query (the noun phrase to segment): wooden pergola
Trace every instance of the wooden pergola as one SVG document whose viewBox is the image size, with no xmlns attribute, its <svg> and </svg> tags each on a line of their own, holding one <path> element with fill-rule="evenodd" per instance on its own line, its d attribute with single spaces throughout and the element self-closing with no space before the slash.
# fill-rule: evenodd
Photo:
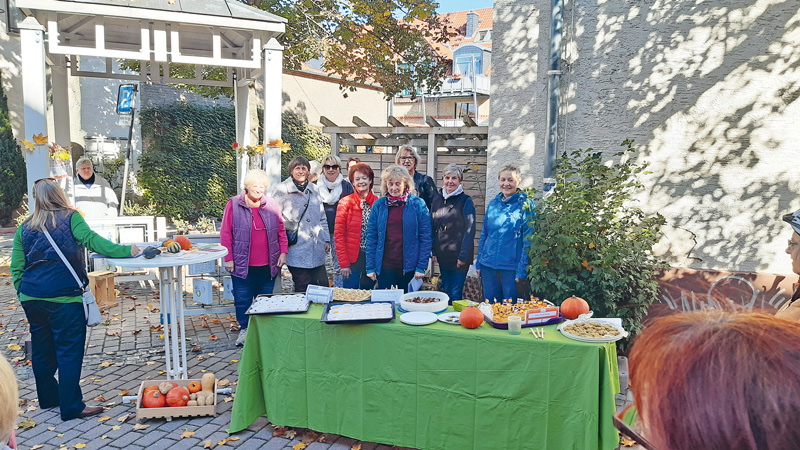
<svg viewBox="0 0 800 450">
<path fill-rule="evenodd" d="M 339 126 L 327 118 L 322 116 L 319 121 L 324 125 L 323 132 L 331 136 L 331 143 L 332 153 L 338 155 L 341 146 L 345 146 L 352 151 L 359 146 L 396 147 L 404 145 L 411 145 L 427 151 L 427 165 L 429 169 L 435 167 L 437 151 L 448 151 L 452 152 L 460 150 L 485 152 L 488 145 L 488 126 L 478 126 L 470 117 L 464 117 L 464 126 L 444 127 L 430 115 L 426 118 L 427 127 L 407 126 L 393 116 L 389 116 L 388 120 L 389 126 L 378 127 L 369 125 L 357 116 L 352 117 L 354 126 Z"/>
</svg>

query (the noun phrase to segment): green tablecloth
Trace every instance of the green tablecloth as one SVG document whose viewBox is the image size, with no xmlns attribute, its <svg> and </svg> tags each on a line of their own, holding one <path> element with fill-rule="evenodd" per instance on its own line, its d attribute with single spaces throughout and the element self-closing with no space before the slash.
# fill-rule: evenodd
<svg viewBox="0 0 800 450">
<path fill-rule="evenodd" d="M 613 425 L 614 396 L 619 390 L 615 344 L 588 344 L 566 339 L 552 326 L 546 326 L 545 340 L 537 340 L 524 329 L 522 335 L 514 336 L 485 324 L 474 330 L 440 322 L 422 327 L 407 326 L 398 320 L 386 324 L 330 325 L 319 321 L 323 307 L 314 304 L 308 313 L 297 315 L 252 316 L 239 365 L 239 378 L 229 432 L 239 432 L 265 413 L 273 424 L 305 428 L 347 436 L 359 440 L 426 449 L 612 449 L 618 446 L 618 435 Z"/>
</svg>

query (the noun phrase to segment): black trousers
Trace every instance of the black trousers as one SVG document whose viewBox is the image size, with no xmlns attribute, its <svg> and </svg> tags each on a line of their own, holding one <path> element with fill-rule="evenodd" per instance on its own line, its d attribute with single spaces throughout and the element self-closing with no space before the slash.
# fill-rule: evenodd
<svg viewBox="0 0 800 450">
<path fill-rule="evenodd" d="M 324 264 L 314 268 L 304 268 L 289 266 L 288 267 L 293 279 L 295 288 L 294 287 L 295 292 L 306 292 L 308 285 L 311 284 L 328 287 L 329 285 L 327 272 Z"/>
</svg>

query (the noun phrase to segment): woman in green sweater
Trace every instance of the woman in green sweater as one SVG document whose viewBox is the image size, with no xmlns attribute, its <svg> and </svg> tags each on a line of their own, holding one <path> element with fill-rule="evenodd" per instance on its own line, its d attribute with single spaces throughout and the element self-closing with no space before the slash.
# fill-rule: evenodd
<svg viewBox="0 0 800 450">
<path fill-rule="evenodd" d="M 51 177 L 35 181 L 32 191 L 35 204 L 33 215 L 19 226 L 14 238 L 11 265 L 12 279 L 30 326 L 32 346 L 32 364 L 40 406 L 44 409 L 59 406 L 62 420 L 91 416 L 102 412 L 102 407 L 85 406 L 79 384 L 86 336 L 86 321 L 81 298 L 83 288 L 89 283 L 85 267 L 84 248 L 112 257 L 126 257 L 138 254 L 139 250 L 135 245 L 117 245 L 99 236 L 89 228 L 80 213 L 70 207 L 62 190 Z M 43 232 L 45 228 L 80 278 L 82 286 L 78 284 Z"/>
</svg>

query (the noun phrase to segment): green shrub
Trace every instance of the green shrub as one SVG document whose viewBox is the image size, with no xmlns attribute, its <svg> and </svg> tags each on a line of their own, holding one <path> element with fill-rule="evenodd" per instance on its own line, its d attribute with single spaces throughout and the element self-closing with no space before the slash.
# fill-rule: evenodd
<svg viewBox="0 0 800 450">
<path fill-rule="evenodd" d="M 615 154 L 612 161 L 605 161 L 591 149 L 574 151 L 559 158 L 556 167 L 556 190 L 549 196 L 535 205 L 536 219 L 532 223 L 534 231 L 529 239 L 530 247 L 528 251 L 530 258 L 529 276 L 532 292 L 557 303 L 573 295 L 586 299 L 597 317 L 620 317 L 633 337 L 642 327 L 642 320 L 658 293 L 656 274 L 667 265 L 652 255 L 652 248 L 660 236 L 660 227 L 664 222 L 662 215 L 647 217 L 635 204 L 634 195 L 643 188 L 638 178 L 645 173 L 647 164 L 636 164 L 627 158 L 635 153 L 631 140 L 623 143 L 626 149 Z"/>
<path fill-rule="evenodd" d="M 221 217 L 228 198 L 236 193 L 236 155 L 231 145 L 235 140 L 234 111 L 232 107 L 209 107 L 178 103 L 173 105 L 147 108 L 143 109 L 141 116 L 142 129 L 152 144 L 139 159 L 140 170 L 137 181 L 144 192 L 139 204 L 150 205 L 162 216 L 193 221 L 202 216 L 217 218 Z M 329 139 L 317 129 L 307 124 L 296 114 L 284 113 L 282 117 L 282 141 L 291 144 L 291 150 L 282 155 L 282 177 L 287 177 L 286 167 L 293 156 L 302 155 L 310 159 L 320 160 L 330 153 Z"/>
<path fill-rule="evenodd" d="M 20 206 L 23 196 L 27 191 L 27 170 L 25 161 L 20 149 L 13 135 L 8 113 L 7 99 L 0 85 L 0 226 L 6 225 L 11 219 L 14 211 Z"/>
</svg>

